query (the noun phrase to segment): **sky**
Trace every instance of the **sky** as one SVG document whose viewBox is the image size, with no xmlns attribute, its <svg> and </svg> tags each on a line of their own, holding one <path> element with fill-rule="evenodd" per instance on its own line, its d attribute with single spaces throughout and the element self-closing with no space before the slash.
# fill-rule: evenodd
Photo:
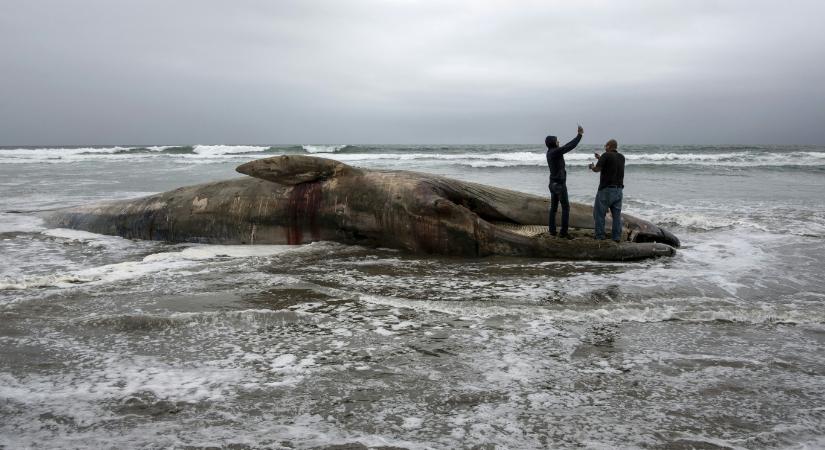
<svg viewBox="0 0 825 450">
<path fill-rule="evenodd" d="M 548 133 L 572 139 L 578 122 L 585 127 L 585 142 L 600 143 L 611 137 L 628 144 L 825 144 L 825 3 L 820 0 L 562 1 L 479 0 L 225 1 L 201 0 L 0 0 L 0 145 L 211 144 L 413 144 L 542 143 Z"/>
</svg>

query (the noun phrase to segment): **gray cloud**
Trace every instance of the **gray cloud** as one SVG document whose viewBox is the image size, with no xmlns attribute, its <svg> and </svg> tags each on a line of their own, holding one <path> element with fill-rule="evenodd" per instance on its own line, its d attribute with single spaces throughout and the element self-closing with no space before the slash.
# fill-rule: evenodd
<svg viewBox="0 0 825 450">
<path fill-rule="evenodd" d="M 138 143 L 541 143 L 544 133 L 573 134 L 576 121 L 584 124 L 593 143 L 615 137 L 627 143 L 825 143 L 825 69 L 822 62 L 825 40 L 816 19 L 825 16 L 825 5 L 817 1 L 576 1 L 300 1 L 29 1 L 1 0 L 0 5 L 0 53 L 3 77 L 0 81 L 0 145 Z"/>
</svg>

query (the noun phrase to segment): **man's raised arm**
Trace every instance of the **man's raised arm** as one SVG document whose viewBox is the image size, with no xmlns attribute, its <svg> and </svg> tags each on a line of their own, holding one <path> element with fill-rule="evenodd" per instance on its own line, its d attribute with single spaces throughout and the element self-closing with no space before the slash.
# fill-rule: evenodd
<svg viewBox="0 0 825 450">
<path fill-rule="evenodd" d="M 577 146 L 581 139 L 583 134 L 583 128 L 578 124 L 578 132 L 577 136 L 563 146 L 557 150 L 563 154 L 573 150 Z"/>
</svg>

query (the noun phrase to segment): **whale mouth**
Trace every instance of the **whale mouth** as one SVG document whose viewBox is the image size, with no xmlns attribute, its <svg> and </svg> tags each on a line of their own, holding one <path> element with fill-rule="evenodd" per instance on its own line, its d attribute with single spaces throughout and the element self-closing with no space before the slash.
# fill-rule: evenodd
<svg viewBox="0 0 825 450">
<path fill-rule="evenodd" d="M 680 242 L 678 238 L 667 230 L 659 228 L 659 234 L 655 235 L 648 233 L 640 233 L 636 231 L 632 231 L 623 233 L 627 238 L 627 242 L 636 243 L 658 243 L 674 248 L 679 248 Z M 494 220 L 488 222 L 498 228 L 514 234 L 530 238 L 535 238 L 549 231 L 547 225 L 533 224 L 522 224 L 514 222 Z M 579 238 L 592 237 L 593 229 L 580 229 L 570 227 L 569 234 L 574 237 Z"/>
<path fill-rule="evenodd" d="M 495 221 L 491 221 L 490 223 L 495 226 L 515 234 L 527 237 L 536 237 L 539 235 L 548 231 L 548 227 L 545 225 L 540 225 L 536 224 L 532 225 L 528 224 L 521 224 L 513 222 Z"/>
<path fill-rule="evenodd" d="M 549 231 L 546 219 L 549 206 L 546 198 L 495 187 L 466 182 L 460 182 L 444 178 L 435 178 L 432 183 L 440 196 L 457 206 L 465 208 L 489 224 L 505 233 L 533 239 Z M 632 243 L 644 244 L 659 243 L 678 248 L 680 244 L 679 239 L 668 231 L 641 219 L 628 216 L 627 226 L 623 227 L 623 240 Z M 579 229 L 571 223 L 570 234 L 576 238 L 593 237 L 594 230 L 592 223 Z"/>
<path fill-rule="evenodd" d="M 549 235 L 547 225 L 537 224 L 520 224 L 508 221 L 487 221 L 495 229 L 505 235 L 496 237 L 509 241 L 517 247 L 520 243 L 526 247 L 524 254 L 538 257 L 585 259 L 616 261 L 629 261 L 666 256 L 673 257 L 677 251 L 672 245 L 651 240 L 637 241 L 633 239 L 640 235 L 629 232 L 624 233 L 625 241 L 616 244 L 608 240 L 595 240 L 593 234 L 593 229 L 569 227 L 568 233 L 572 240 L 554 238 Z M 528 242 L 515 237 L 528 238 Z M 510 235 L 509 240 L 506 234 Z"/>
</svg>

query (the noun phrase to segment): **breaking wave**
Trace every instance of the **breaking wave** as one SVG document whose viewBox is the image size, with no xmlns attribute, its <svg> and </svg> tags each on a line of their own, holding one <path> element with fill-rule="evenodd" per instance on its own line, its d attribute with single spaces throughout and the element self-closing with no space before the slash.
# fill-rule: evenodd
<svg viewBox="0 0 825 450">
<path fill-rule="evenodd" d="M 345 145 L 303 145 L 302 148 L 305 151 L 309 153 L 338 153 L 351 146 Z"/>
<path fill-rule="evenodd" d="M 535 146 L 367 146 L 345 145 L 306 145 L 284 146 L 233 145 L 149 146 L 0 148 L 0 163 L 53 163 L 115 159 L 168 158 L 182 162 L 220 162 L 228 160 L 245 160 L 283 154 L 318 154 L 345 162 L 390 165 L 401 163 L 407 167 L 411 161 L 426 164 L 454 165 L 478 168 L 515 167 L 543 167 L 546 163 L 543 149 Z M 698 166 L 732 168 L 762 167 L 766 168 L 787 167 L 825 169 L 825 147 L 800 146 L 787 148 L 755 147 L 655 146 L 624 146 L 623 151 L 629 165 L 693 167 Z M 583 146 L 565 157 L 570 166 L 584 166 L 594 160 L 593 151 L 601 151 L 596 146 Z"/>
</svg>

